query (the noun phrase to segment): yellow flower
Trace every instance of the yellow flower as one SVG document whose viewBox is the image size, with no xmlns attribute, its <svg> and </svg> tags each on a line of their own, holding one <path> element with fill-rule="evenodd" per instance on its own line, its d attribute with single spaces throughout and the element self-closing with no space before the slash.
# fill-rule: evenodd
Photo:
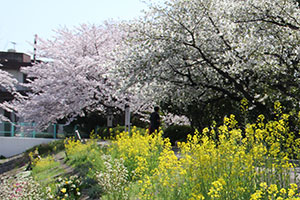
<svg viewBox="0 0 300 200">
<path fill-rule="evenodd" d="M 281 189 L 280 190 L 281 195 L 282 194 L 286 194 L 286 190 L 287 189 L 283 188 Z"/>
<path fill-rule="evenodd" d="M 295 191 L 291 189 L 288 190 L 288 195 L 289 197 L 293 197 L 295 193 Z"/>
<path fill-rule="evenodd" d="M 260 187 L 264 190 L 268 189 L 266 188 L 268 187 L 266 182 L 262 182 L 261 184 L 260 182 Z"/>
<path fill-rule="evenodd" d="M 294 197 L 294 195 L 295 195 L 298 188 L 299 187 L 295 184 L 290 184 L 290 188 L 288 190 L 288 196 L 290 197 Z"/>
<path fill-rule="evenodd" d="M 261 199 L 262 195 L 262 192 L 260 190 L 256 191 L 253 195 L 252 193 L 250 200 L 256 200 Z"/>
<path fill-rule="evenodd" d="M 209 131 L 209 129 L 207 127 L 203 129 L 202 132 L 203 134 L 207 134 Z"/>
<path fill-rule="evenodd" d="M 273 194 L 274 192 L 274 194 L 278 193 L 277 185 L 275 184 L 271 184 L 269 187 L 268 192 L 269 194 Z"/>
<path fill-rule="evenodd" d="M 66 191 L 66 188 L 62 188 L 61 191 L 62 193 L 66 193 L 67 189 Z"/>
</svg>

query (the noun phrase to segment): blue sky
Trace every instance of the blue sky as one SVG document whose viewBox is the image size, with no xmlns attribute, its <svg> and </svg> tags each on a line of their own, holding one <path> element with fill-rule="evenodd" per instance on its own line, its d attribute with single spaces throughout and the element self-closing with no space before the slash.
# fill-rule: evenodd
<svg viewBox="0 0 300 200">
<path fill-rule="evenodd" d="M 141 10 L 148 7 L 140 0 L 1 0 L 0 25 L 0 51 L 6 51 L 14 48 L 19 52 L 31 54 L 33 48 L 30 43 L 33 43 L 35 33 L 36 35 L 45 39 L 47 39 L 56 34 L 52 31 L 62 26 L 64 26 L 71 28 L 83 23 L 89 23 L 100 24 L 105 20 L 113 19 L 117 20 L 124 19 L 129 20 L 141 15 Z"/>
</svg>

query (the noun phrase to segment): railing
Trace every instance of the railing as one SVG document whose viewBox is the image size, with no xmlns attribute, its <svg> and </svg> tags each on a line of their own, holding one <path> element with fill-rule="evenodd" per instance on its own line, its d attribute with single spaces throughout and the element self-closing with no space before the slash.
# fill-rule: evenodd
<svg viewBox="0 0 300 200">
<path fill-rule="evenodd" d="M 64 125 L 60 124 L 53 124 L 43 131 L 38 131 L 34 123 L 28 123 L 20 122 L 18 123 L 0 122 L 0 136 L 15 137 L 22 137 L 43 138 L 60 138 L 64 137 Z"/>
</svg>

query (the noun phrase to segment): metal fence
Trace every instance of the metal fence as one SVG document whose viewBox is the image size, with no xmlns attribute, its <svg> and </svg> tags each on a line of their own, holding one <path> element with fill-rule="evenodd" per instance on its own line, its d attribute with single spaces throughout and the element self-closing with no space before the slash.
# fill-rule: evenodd
<svg viewBox="0 0 300 200">
<path fill-rule="evenodd" d="M 42 131 L 38 131 L 34 123 L 28 123 L 20 122 L 18 123 L 0 122 L 0 136 L 15 137 L 22 137 L 43 138 L 63 138 L 64 136 L 64 125 L 60 124 L 56 124 L 48 125 L 50 126 L 46 129 Z"/>
</svg>

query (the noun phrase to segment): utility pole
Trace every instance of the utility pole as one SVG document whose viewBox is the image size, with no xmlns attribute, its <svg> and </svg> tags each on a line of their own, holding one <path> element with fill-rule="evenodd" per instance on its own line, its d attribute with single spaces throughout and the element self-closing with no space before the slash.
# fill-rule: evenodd
<svg viewBox="0 0 300 200">
<path fill-rule="evenodd" d="M 16 51 L 16 42 L 11 42 L 13 45 L 13 50 Z"/>
<path fill-rule="evenodd" d="M 126 132 L 130 133 L 130 109 L 129 105 L 126 104 L 125 107 L 125 132 Z"/>
<path fill-rule="evenodd" d="M 33 60 L 35 64 L 36 62 L 36 50 L 37 40 L 37 36 L 38 38 L 37 34 L 35 34 L 34 39 L 34 49 Z"/>
</svg>

